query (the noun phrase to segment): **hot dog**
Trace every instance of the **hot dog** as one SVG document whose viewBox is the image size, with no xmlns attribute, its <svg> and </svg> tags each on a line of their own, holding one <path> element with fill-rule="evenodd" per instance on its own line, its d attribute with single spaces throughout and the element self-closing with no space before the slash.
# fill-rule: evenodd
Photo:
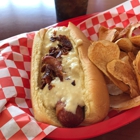
<svg viewBox="0 0 140 140">
<path fill-rule="evenodd" d="M 68 27 L 60 26 L 62 27 L 54 27 L 46 29 L 40 29 L 36 34 L 34 38 L 32 53 L 31 66 L 31 97 L 33 110 L 35 119 L 38 121 L 46 123 L 60 127 L 71 127 L 84 126 L 92 124 L 101 121 L 106 117 L 109 110 L 109 96 L 106 84 L 103 76 L 101 72 L 89 59 L 87 54 L 88 52 L 88 48 L 91 43 L 85 36 L 81 31 L 81 30 L 71 23 L 69 23 Z"/>
</svg>

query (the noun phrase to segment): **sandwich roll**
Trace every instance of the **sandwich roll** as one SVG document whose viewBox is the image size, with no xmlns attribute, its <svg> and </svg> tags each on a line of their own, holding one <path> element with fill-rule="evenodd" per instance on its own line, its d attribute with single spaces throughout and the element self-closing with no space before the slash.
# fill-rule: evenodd
<svg viewBox="0 0 140 140">
<path fill-rule="evenodd" d="M 107 116 L 109 109 L 109 96 L 106 83 L 103 76 L 101 72 L 89 59 L 87 54 L 88 52 L 88 48 L 91 43 L 85 36 L 81 31 L 81 30 L 71 23 L 69 23 L 68 27 L 63 26 L 59 27 L 53 27 L 46 29 L 42 29 L 37 32 L 34 38 L 32 53 L 31 66 L 31 97 L 33 110 L 35 119 L 38 121 L 53 125 L 60 127 L 71 127 L 84 126 L 96 123 L 103 120 Z"/>
</svg>

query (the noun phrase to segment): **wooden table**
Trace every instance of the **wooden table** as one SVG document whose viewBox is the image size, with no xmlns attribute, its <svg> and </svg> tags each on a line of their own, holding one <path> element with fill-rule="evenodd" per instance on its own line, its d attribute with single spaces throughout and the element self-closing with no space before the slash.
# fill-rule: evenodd
<svg viewBox="0 0 140 140">
<path fill-rule="evenodd" d="M 33 0 L 35 1 L 27 0 L 4 0 L 6 1 L 1 1 L 0 6 L 0 40 L 2 40 L 21 33 L 33 31 L 38 30 L 41 28 L 46 27 L 52 24 L 56 23 L 56 19 L 54 1 L 52 0 Z M 91 138 L 90 140 L 140 140 L 140 119 L 137 120 L 129 124 L 118 129 L 103 135 L 99 136 L 95 138 Z M 87 14 L 89 14 L 106 10 L 119 4 L 127 0 L 89 0 Z"/>
</svg>

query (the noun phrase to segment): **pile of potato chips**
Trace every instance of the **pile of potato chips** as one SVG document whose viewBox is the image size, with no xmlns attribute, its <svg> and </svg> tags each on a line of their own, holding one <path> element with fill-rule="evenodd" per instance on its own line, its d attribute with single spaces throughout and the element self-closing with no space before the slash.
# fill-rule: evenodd
<svg viewBox="0 0 140 140">
<path fill-rule="evenodd" d="M 109 90 L 110 98 L 110 107 L 113 109 L 120 111 L 132 108 L 137 106 L 140 105 L 140 35 L 137 35 L 133 32 L 140 27 L 140 23 L 131 23 L 133 24 L 129 24 L 126 28 L 116 27 L 112 29 L 109 29 L 103 26 L 102 25 L 99 29 L 99 38 L 97 41 L 93 41 L 91 46 L 89 47 L 88 54 L 90 60 L 104 73 L 107 84 Z"/>
</svg>

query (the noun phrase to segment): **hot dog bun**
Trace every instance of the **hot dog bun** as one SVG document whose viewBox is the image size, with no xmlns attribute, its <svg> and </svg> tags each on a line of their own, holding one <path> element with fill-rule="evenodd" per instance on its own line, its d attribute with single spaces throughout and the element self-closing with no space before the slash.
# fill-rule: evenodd
<svg viewBox="0 0 140 140">
<path fill-rule="evenodd" d="M 61 96 L 60 100 L 64 101 L 69 104 L 70 104 L 69 100 L 74 96 L 72 102 L 77 105 L 84 106 L 84 115 L 85 113 L 84 119 L 80 125 L 83 126 L 92 124 L 101 121 L 106 117 L 109 110 L 109 96 L 106 84 L 104 78 L 102 74 L 99 70 L 89 59 L 87 54 L 88 52 L 88 48 L 91 44 L 89 40 L 85 36 L 73 23 L 69 23 L 68 27 L 56 27 L 57 31 L 56 30 L 55 34 L 66 34 L 72 43 L 73 47 L 72 57 L 67 61 L 63 61 L 62 65 L 64 69 L 64 78 L 68 75 L 72 74 L 69 78 L 74 77 L 75 85 L 71 86 L 67 86 L 67 82 L 65 79 L 56 78 L 56 82 L 51 82 L 55 85 L 50 91 L 47 84 L 43 89 L 40 89 L 41 76 L 42 58 L 47 52 L 48 54 L 48 49 L 45 47 L 48 43 L 49 37 L 47 36 L 51 33 L 50 29 L 42 29 L 36 33 L 34 40 L 32 53 L 31 68 L 31 97 L 33 110 L 35 119 L 39 121 L 60 127 L 63 127 L 59 120 L 58 120 L 56 115 L 55 106 L 48 106 L 48 102 L 53 103 L 58 101 L 53 101 L 57 99 L 51 92 L 52 99 L 48 99 L 50 92 L 55 91 L 55 95 Z M 70 89 L 71 95 L 69 93 L 67 98 L 62 97 L 66 95 L 59 93 L 64 91 L 67 94 Z M 69 62 L 72 70 L 68 70 L 67 65 Z M 67 106 L 68 111 L 72 111 L 74 113 L 70 105 L 69 107 Z M 63 85 L 64 81 L 66 84 Z M 65 67 L 65 62 L 67 63 Z M 76 74 L 73 74 L 75 72 L 76 70 Z M 64 90 L 61 89 L 64 87 Z M 80 93 L 76 92 L 80 91 Z M 58 87 L 57 85 L 58 82 Z"/>
</svg>

